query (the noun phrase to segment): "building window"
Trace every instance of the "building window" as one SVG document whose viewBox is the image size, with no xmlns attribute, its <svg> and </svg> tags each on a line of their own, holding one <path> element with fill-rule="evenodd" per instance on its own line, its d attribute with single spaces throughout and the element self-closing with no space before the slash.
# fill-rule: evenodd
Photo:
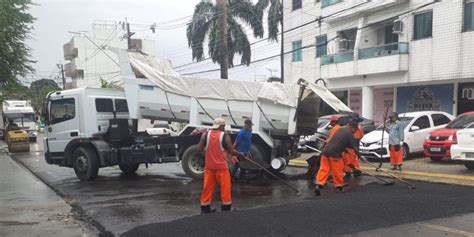
<svg viewBox="0 0 474 237">
<path fill-rule="evenodd" d="M 327 55 L 327 37 L 326 35 L 316 36 L 316 57 L 320 57 L 324 55 Z"/>
<path fill-rule="evenodd" d="M 301 41 L 296 41 L 292 42 L 292 61 L 302 61 L 302 49 L 301 51 L 302 45 L 302 41 L 300 40 Z"/>
<path fill-rule="evenodd" d="M 432 36 L 432 34 L 433 12 L 432 11 L 428 12 L 422 13 L 415 15 L 414 30 L 414 39 L 420 39 L 427 38 Z"/>
<path fill-rule="evenodd" d="M 471 1 L 466 2 L 464 6 L 464 31 L 470 31 L 474 30 L 474 1 L 471 0 Z"/>
<path fill-rule="evenodd" d="M 302 0 L 292 0 L 292 10 L 296 10 L 302 8 Z"/>
</svg>

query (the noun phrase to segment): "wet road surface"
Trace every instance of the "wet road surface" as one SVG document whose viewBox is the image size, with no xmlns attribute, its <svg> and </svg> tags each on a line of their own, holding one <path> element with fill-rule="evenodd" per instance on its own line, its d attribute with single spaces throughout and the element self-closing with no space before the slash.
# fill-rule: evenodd
<svg viewBox="0 0 474 237">
<path fill-rule="evenodd" d="M 147 169 L 141 165 L 137 175 L 129 177 L 123 176 L 117 167 L 102 168 L 96 181 L 90 182 L 81 182 L 76 178 L 73 169 L 54 166 L 46 164 L 40 148 L 32 152 L 14 155 L 14 159 L 25 166 L 66 199 L 84 218 L 97 226 L 104 234 L 132 236 L 143 235 L 163 236 L 192 235 L 256 235 L 295 236 L 323 234 L 345 234 L 371 230 L 463 214 L 474 213 L 474 201 L 473 188 L 434 184 L 417 183 L 417 190 L 411 190 L 399 183 L 393 186 L 380 186 L 372 178 L 368 177 L 351 181 L 346 194 L 335 194 L 332 188 L 326 188 L 321 197 L 313 197 L 314 184 L 305 177 L 305 169 L 297 168 L 287 168 L 281 176 L 303 191 L 303 196 L 297 197 L 295 191 L 276 180 L 269 179 L 232 185 L 234 207 L 238 210 L 228 213 L 219 213 L 203 216 L 199 215 L 199 198 L 202 187 L 202 181 L 195 181 L 185 176 L 179 163 L 154 165 Z M 469 226 L 469 233 L 474 232 L 474 227 Z M 213 204 L 218 207 L 219 201 Z"/>
</svg>

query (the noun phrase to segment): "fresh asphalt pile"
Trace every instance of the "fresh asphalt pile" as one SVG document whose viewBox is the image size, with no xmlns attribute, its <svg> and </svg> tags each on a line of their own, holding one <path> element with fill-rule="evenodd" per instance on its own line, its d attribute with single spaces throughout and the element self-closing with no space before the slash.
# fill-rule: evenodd
<svg viewBox="0 0 474 237">
<path fill-rule="evenodd" d="M 422 183 L 415 183 L 417 189 L 409 189 L 403 184 L 385 187 L 373 183 L 362 186 L 358 186 L 343 194 L 333 194 L 331 188 L 326 188 L 321 197 L 307 198 L 300 202 L 279 206 L 228 212 L 220 212 L 212 214 L 189 217 L 169 222 L 149 224 L 134 228 L 122 234 L 123 237 L 132 236 L 306 236 L 346 234 L 375 229 L 396 225 L 416 222 L 474 212 L 474 201 L 473 188 L 449 185 Z"/>
</svg>

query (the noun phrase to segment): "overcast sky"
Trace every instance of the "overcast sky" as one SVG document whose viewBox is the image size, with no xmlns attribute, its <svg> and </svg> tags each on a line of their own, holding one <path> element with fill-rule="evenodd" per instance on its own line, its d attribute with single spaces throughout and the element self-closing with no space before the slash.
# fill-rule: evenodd
<svg viewBox="0 0 474 237">
<path fill-rule="evenodd" d="M 37 5 L 31 9 L 32 15 L 38 19 L 34 24 L 33 40 L 27 42 L 33 50 L 33 56 L 37 63 L 33 66 L 37 70 L 36 75 L 26 79 L 30 81 L 41 78 L 50 78 L 58 75 L 57 63 L 64 63 L 62 48 L 63 44 L 69 41 L 73 35 L 67 31 L 90 31 L 95 20 L 123 21 L 127 17 L 132 24 L 132 30 L 137 31 L 134 37 L 155 40 L 157 48 L 157 56 L 169 58 L 175 66 L 191 62 L 191 51 L 187 48 L 186 29 L 185 23 L 190 19 L 196 4 L 201 0 L 66 0 L 33 0 Z M 230 71 L 230 79 L 253 80 L 255 76 L 270 76 L 270 68 L 279 69 L 278 58 L 258 63 L 250 67 L 241 67 Z M 279 44 L 264 43 L 253 46 L 253 60 L 276 54 L 279 50 Z M 207 61 L 186 67 L 181 72 L 192 72 L 217 68 L 219 66 Z M 144 27 L 137 24 L 151 24 L 156 22 L 159 28 L 155 35 L 148 31 L 141 31 Z M 217 71 L 213 73 L 199 74 L 199 76 L 216 78 L 220 75 Z M 279 71 L 272 71 L 273 75 L 279 75 Z M 249 41 L 256 41 L 249 34 Z M 240 60 L 236 58 L 234 63 L 239 64 Z"/>
</svg>

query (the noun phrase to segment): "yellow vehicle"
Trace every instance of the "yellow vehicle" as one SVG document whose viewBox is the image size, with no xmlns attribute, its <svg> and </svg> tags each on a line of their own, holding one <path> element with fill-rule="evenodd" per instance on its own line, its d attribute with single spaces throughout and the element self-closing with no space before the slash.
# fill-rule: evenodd
<svg viewBox="0 0 474 237">
<path fill-rule="evenodd" d="M 9 152 L 29 152 L 30 150 L 28 133 L 26 131 L 22 130 L 13 130 L 7 132 L 6 141 L 7 141 L 8 149 Z"/>
</svg>

